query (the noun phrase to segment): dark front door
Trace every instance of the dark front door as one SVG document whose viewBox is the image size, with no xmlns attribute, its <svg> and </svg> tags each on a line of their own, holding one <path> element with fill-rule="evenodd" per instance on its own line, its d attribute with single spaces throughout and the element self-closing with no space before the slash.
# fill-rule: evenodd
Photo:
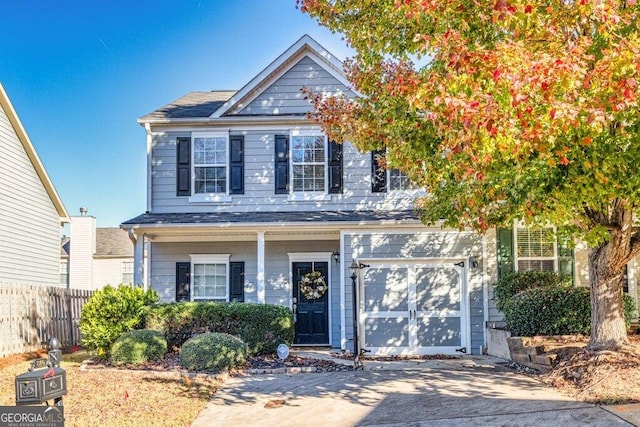
<svg viewBox="0 0 640 427">
<path fill-rule="evenodd" d="M 296 316 L 294 344 L 309 345 L 329 345 L 328 324 L 328 292 L 316 299 L 307 299 L 300 290 L 300 281 L 304 275 L 313 271 L 318 271 L 324 276 L 326 284 L 329 285 L 328 270 L 328 262 L 293 262 L 293 299 Z"/>
</svg>

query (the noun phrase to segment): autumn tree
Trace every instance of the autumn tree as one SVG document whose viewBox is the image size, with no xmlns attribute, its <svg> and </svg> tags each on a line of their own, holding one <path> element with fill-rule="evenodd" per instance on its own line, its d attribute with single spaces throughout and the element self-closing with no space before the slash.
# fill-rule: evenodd
<svg viewBox="0 0 640 427">
<path fill-rule="evenodd" d="M 386 147 L 388 164 L 406 172 L 412 180 L 424 187 L 429 195 L 416 202 L 425 222 L 433 224 L 443 218 L 446 226 L 472 227 L 483 233 L 490 226 L 511 225 L 516 218 L 532 226 L 550 224 L 587 243 L 592 306 L 592 329 L 589 350 L 620 350 L 629 344 L 622 312 L 622 279 L 625 266 L 640 250 L 640 239 L 634 217 L 640 198 L 640 119 L 638 97 L 640 66 L 640 38 L 637 0 L 550 0 L 541 2 L 512 0 L 297 0 L 298 7 L 335 32 L 342 33 L 357 54 L 345 63 L 347 76 L 360 96 L 356 99 L 324 98 L 319 94 L 310 94 L 315 106 L 313 116 L 335 140 L 349 140 L 362 150 Z"/>
</svg>

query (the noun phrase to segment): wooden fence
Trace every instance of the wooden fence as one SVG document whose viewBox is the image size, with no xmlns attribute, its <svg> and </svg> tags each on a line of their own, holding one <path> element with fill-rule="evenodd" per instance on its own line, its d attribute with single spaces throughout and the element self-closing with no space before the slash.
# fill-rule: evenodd
<svg viewBox="0 0 640 427">
<path fill-rule="evenodd" d="M 42 349 L 53 336 L 59 340 L 64 349 L 80 343 L 79 321 L 82 307 L 91 295 L 93 291 L 20 284 L 0 284 L 0 357 Z"/>
</svg>

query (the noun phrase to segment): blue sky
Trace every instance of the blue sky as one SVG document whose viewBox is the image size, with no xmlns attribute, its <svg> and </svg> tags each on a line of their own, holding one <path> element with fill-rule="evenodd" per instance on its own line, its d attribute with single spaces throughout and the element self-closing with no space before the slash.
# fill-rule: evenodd
<svg viewBox="0 0 640 427">
<path fill-rule="evenodd" d="M 143 213 L 146 208 L 146 170 L 145 133 L 135 119 L 191 91 L 239 89 L 304 34 L 308 34 L 339 58 L 343 59 L 352 54 L 340 36 L 332 33 L 295 8 L 295 0 L 95 0 L 19 0 L 0 2 L 0 79 L 70 215 L 79 215 L 79 208 L 85 205 L 100 227 L 111 227 Z"/>
</svg>

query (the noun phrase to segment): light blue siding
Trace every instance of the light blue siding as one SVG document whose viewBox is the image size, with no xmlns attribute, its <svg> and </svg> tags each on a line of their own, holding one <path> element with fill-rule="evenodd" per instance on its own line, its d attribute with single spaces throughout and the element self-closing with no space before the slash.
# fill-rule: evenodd
<svg viewBox="0 0 640 427">
<path fill-rule="evenodd" d="M 303 114 L 313 109 L 310 102 L 301 91 L 301 87 L 307 87 L 315 93 L 320 93 L 328 95 L 339 95 L 343 94 L 349 97 L 353 96 L 352 92 L 321 66 L 309 57 L 305 56 L 276 81 L 263 91 L 251 102 L 237 114 L 242 115 L 268 115 Z"/>
</svg>

